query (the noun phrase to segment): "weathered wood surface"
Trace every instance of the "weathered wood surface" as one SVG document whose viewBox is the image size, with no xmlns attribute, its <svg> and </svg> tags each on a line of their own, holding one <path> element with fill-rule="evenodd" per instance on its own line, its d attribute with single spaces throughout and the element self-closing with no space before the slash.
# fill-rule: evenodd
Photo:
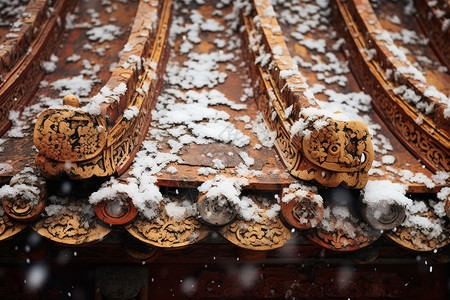
<svg viewBox="0 0 450 300">
<path fill-rule="evenodd" d="M 231 168 L 240 163 L 240 158 L 236 157 L 232 158 L 225 155 L 232 147 L 220 145 L 190 145 L 184 152 L 183 158 L 186 164 L 174 164 L 180 171 L 176 174 L 163 173 L 158 175 L 160 184 L 170 186 L 196 186 L 205 180 L 212 178 L 214 176 L 198 176 L 197 171 L 198 167 L 211 166 L 211 159 L 203 154 L 211 152 L 223 153 L 222 159 L 226 162 L 227 168 Z M 0 153 L 1 161 L 12 163 L 13 170 L 1 175 L 4 181 L 22 169 L 24 165 L 32 164 L 32 154 L 29 150 L 32 146 L 27 138 L 13 140 L 8 138 L 4 144 L 6 152 Z M 387 136 L 391 142 L 394 149 L 393 153 L 396 158 L 393 168 L 399 169 L 406 164 L 412 172 L 422 172 L 428 176 L 432 174 L 419 163 L 411 155 L 391 134 L 385 125 L 373 112 L 368 112 L 382 128 L 383 135 Z M 293 182 L 291 178 L 284 178 L 273 174 L 259 178 L 251 178 L 249 188 L 278 189 Z M 251 157 L 259 156 L 267 158 L 263 164 L 255 164 L 256 169 L 260 169 L 266 174 L 273 170 L 282 170 L 283 166 L 269 150 L 263 149 L 258 150 L 244 149 L 250 152 Z M 238 99 L 242 92 L 236 87 L 241 80 L 239 76 L 245 75 L 245 69 L 238 67 L 237 72 L 230 74 L 225 84 L 217 89 L 224 92 L 229 99 Z M 422 184 L 408 183 L 411 192 L 438 191 L 439 187 L 429 190 Z M 73 40 L 68 44 L 66 49 L 76 49 L 80 47 L 80 38 L 68 38 Z M 384 170 L 384 165 L 380 168 L 390 176 L 392 181 L 401 182 L 400 176 Z M 291 43 L 287 43 L 292 54 L 296 51 L 305 51 Z M 36 95 L 47 93 L 51 95 L 56 93 L 47 88 L 42 88 Z M 247 115 L 254 116 L 256 109 L 250 102 Z M 300 68 L 301 72 L 310 80 L 312 74 Z M 108 55 L 114 48 L 101 59 L 106 62 L 111 60 Z M 382 179 L 387 177 L 375 174 L 370 178 L 377 179 Z M 293 29 L 283 25 L 283 31 L 288 33 Z M 354 80 L 350 88 L 358 90 Z M 61 72 L 65 64 L 60 64 L 60 68 L 55 72 Z M 56 74 L 48 74 L 49 78 L 55 78 Z M 382 155 L 376 154 L 376 160 L 380 160 Z M 121 42 L 117 39 L 112 45 Z M 246 132 L 238 122 L 239 128 Z M 321 94 L 317 97 L 322 100 Z M 233 114 L 231 110 L 226 111 Z M 70 56 L 71 52 L 66 55 Z M 98 87 L 93 89 L 98 90 Z"/>
</svg>

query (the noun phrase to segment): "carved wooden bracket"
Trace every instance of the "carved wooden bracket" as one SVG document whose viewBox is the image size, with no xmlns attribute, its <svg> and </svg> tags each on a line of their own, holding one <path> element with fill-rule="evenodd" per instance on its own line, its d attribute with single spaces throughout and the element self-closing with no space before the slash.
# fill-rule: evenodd
<svg viewBox="0 0 450 300">
<path fill-rule="evenodd" d="M 289 225 L 298 229 L 306 229 L 314 227 L 322 220 L 324 214 L 323 199 L 317 192 L 317 188 L 313 186 L 311 187 L 293 184 L 288 188 L 283 189 L 280 205 L 281 205 L 281 212 L 284 219 Z"/>
<path fill-rule="evenodd" d="M 306 236 L 314 242 L 326 248 L 338 251 L 351 251 L 361 249 L 368 246 L 374 242 L 382 235 L 382 231 L 372 228 L 361 219 L 356 209 L 352 203 L 354 199 L 348 197 L 352 197 L 350 193 L 342 194 L 342 190 L 328 195 L 324 216 L 320 224 L 307 232 Z"/>
<path fill-rule="evenodd" d="M 437 49 L 437 55 L 445 64 L 449 69 L 450 65 L 450 30 L 448 26 L 446 28 L 444 25 L 445 21 L 450 17 L 449 10 L 450 4 L 445 0 L 441 0 L 437 1 L 437 5 L 431 8 L 431 1 L 427 0 L 415 0 L 416 11 L 424 25 L 425 29 L 428 33 L 428 36 L 431 37 L 432 41 Z M 445 11 L 447 13 L 443 16 L 438 15 L 438 10 Z"/>
<path fill-rule="evenodd" d="M 0 82 L 2 82 L 8 77 L 8 73 L 15 65 L 22 56 L 28 49 L 30 45 L 39 34 L 39 30 L 42 24 L 47 20 L 49 16 L 47 13 L 49 3 L 45 0 L 31 0 L 27 5 L 24 12 L 21 15 L 17 22 L 21 24 L 18 32 L 16 32 L 13 38 L 7 38 L 0 48 Z"/>
<path fill-rule="evenodd" d="M 131 47 L 131 51 L 125 52 L 104 88 L 110 91 L 120 90 L 116 96 L 104 95 L 100 94 L 85 108 L 76 108 L 78 102 L 71 98 L 65 97 L 64 103 L 74 106 L 73 108 L 47 109 L 39 117 L 35 126 L 34 141 L 39 152 L 36 157 L 36 163 L 37 167 L 45 177 L 58 177 L 65 173 L 72 179 L 89 178 L 93 176 L 107 176 L 116 173 L 120 175 L 128 168 L 147 132 L 150 122 L 150 112 L 153 108 L 162 84 L 162 77 L 168 57 L 168 48 L 167 43 L 172 7 L 172 0 L 167 0 L 160 3 L 156 0 L 148 1 L 141 0 L 127 45 Z M 123 115 L 127 109 L 135 112 L 135 116 Z M 133 56 L 139 56 L 139 61 L 128 62 Z M 107 100 L 97 103 L 98 98 Z M 154 33 L 151 28 L 158 28 Z M 127 69 L 122 65 L 130 65 Z"/>
<path fill-rule="evenodd" d="M 245 27 L 243 49 L 249 63 L 258 108 L 262 112 L 269 129 L 277 133 L 275 146 L 284 163 L 292 175 L 303 180 L 315 180 L 324 186 L 337 186 L 341 184 L 353 188 L 362 188 L 368 180 L 368 172 L 374 159 L 374 154 L 369 132 L 365 124 L 355 121 L 337 121 L 320 109 L 298 70 L 289 53 L 280 30 L 275 31 L 279 26 L 270 2 L 266 0 L 254 0 L 252 13 L 247 15 L 244 10 L 242 16 Z M 271 62 L 264 65 L 260 58 L 270 55 Z M 299 132 L 293 132 L 295 127 L 303 127 Z M 317 121 L 324 125 L 319 127 Z"/>
<path fill-rule="evenodd" d="M 26 168 L 25 170 L 13 177 L 9 185 L 11 193 L 6 195 L 1 199 L 3 203 L 3 208 L 6 214 L 7 214 L 13 219 L 24 222 L 30 222 L 35 221 L 39 218 L 45 207 L 47 202 L 47 192 L 45 179 L 34 169 Z"/>
</svg>

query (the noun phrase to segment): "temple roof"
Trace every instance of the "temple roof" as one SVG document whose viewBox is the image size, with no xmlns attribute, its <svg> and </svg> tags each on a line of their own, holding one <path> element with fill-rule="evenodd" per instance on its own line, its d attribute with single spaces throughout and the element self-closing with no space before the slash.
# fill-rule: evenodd
<svg viewBox="0 0 450 300">
<path fill-rule="evenodd" d="M 242 249 L 265 251 L 309 240 L 333 251 L 355 251 L 385 238 L 414 251 L 434 251 L 449 244 L 449 144 L 449 91 L 448 2 L 417 0 L 407 10 L 402 3 L 381 1 L 376 4 L 366 0 L 291 2 L 262 0 L 188 4 L 155 0 L 107 4 L 58 0 L 53 2 L 30 0 L 14 18 L 0 49 L 2 68 L 0 74 L 0 147 L 0 194 L 3 206 L 0 216 L 0 242 L 29 229 L 55 242 L 74 246 L 104 241 L 111 232 L 126 231 L 134 239 L 156 248 L 176 248 L 195 244 L 216 233 Z"/>
</svg>

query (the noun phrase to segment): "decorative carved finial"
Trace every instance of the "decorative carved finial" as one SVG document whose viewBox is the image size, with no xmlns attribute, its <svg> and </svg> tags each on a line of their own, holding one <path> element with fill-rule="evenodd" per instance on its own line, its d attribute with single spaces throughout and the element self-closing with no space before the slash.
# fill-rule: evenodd
<svg viewBox="0 0 450 300">
<path fill-rule="evenodd" d="M 353 121 L 340 121 L 320 108 L 290 55 L 282 35 L 278 32 L 271 31 L 279 26 L 274 14 L 267 12 L 274 11 L 269 0 L 253 0 L 254 9 L 250 15 L 243 10 L 244 32 L 244 49 L 246 49 L 255 93 L 255 98 L 259 109 L 262 113 L 269 129 L 277 133 L 275 147 L 286 167 L 293 176 L 306 181 L 314 180 L 325 186 L 332 187 L 343 185 L 350 188 L 359 189 L 365 186 L 374 157 L 374 152 L 369 131 L 366 125 L 361 122 Z M 262 64 L 260 58 L 268 54 L 272 54 L 270 64 Z M 280 50 L 273 54 L 275 48 Z"/>
<path fill-rule="evenodd" d="M 223 197 L 218 199 L 211 199 L 206 196 L 206 194 L 200 193 L 197 203 L 197 208 L 202 220 L 206 223 L 212 226 L 222 226 L 232 221 L 236 217 L 236 212 L 233 206 L 227 199 Z"/>
<path fill-rule="evenodd" d="M 42 112 L 35 125 L 34 136 L 34 143 L 39 152 L 36 156 L 36 166 L 45 178 L 66 176 L 72 179 L 83 179 L 95 176 L 102 177 L 114 174 L 122 175 L 130 165 L 147 132 L 150 122 L 148 114 L 155 105 L 160 89 L 164 70 L 169 51 L 168 40 L 172 9 L 172 0 L 163 1 L 159 6 L 157 0 L 143 1 L 138 9 L 127 44 L 134 50 L 123 53 L 118 67 L 114 71 L 105 86 L 109 90 L 114 91 L 114 95 L 106 96 L 106 100 L 100 104 L 94 100 L 82 109 L 78 109 L 79 102 L 74 95 L 67 95 L 63 100 L 64 105 L 73 106 L 59 109 L 47 109 Z M 128 61 L 132 55 L 144 60 L 150 59 L 157 66 L 155 70 L 146 64 L 141 68 L 137 66 L 137 62 L 132 63 L 129 68 L 123 68 L 122 63 Z M 138 108 L 138 114 L 129 120 L 124 114 L 125 110 L 131 107 Z M 156 32 L 152 34 L 152 28 L 157 28 Z"/>
<path fill-rule="evenodd" d="M 63 105 L 71 106 L 77 108 L 79 107 L 79 100 L 76 96 L 72 94 L 67 94 L 63 99 Z"/>
</svg>

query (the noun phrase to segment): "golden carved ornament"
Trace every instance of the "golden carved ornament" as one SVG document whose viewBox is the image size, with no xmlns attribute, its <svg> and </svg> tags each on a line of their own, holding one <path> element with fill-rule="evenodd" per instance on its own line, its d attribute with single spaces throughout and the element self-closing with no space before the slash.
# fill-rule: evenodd
<svg viewBox="0 0 450 300">
<path fill-rule="evenodd" d="M 338 172 L 347 171 L 353 172 L 363 169 L 371 169 L 369 163 L 371 155 L 373 158 L 373 148 L 370 142 L 370 135 L 366 126 L 361 122 L 355 121 L 343 122 L 329 120 L 331 124 L 322 129 L 313 131 L 309 137 L 303 139 L 303 151 L 307 159 L 313 163 L 325 169 Z"/>
<path fill-rule="evenodd" d="M 439 235 L 431 237 L 423 232 L 420 228 L 413 227 L 399 226 L 394 230 L 385 232 L 385 236 L 386 236 L 400 245 L 406 248 L 418 251 L 431 251 L 445 246 L 450 243 L 450 228 L 448 220 L 438 217 L 427 204 L 428 209 L 424 212 L 415 214 L 417 215 L 415 216 L 427 218 L 433 225 L 439 223 L 443 230 Z"/>
<path fill-rule="evenodd" d="M 33 229 L 42 236 L 59 243 L 74 245 L 84 244 L 98 241 L 102 239 L 111 232 L 111 228 L 101 225 L 93 213 L 92 215 L 86 214 L 81 207 L 81 203 L 75 204 L 71 202 L 71 204 L 64 208 L 64 210 L 53 215 L 45 217 L 39 221 L 32 225 Z"/>
<path fill-rule="evenodd" d="M 25 229 L 27 226 L 26 224 L 14 221 L 8 216 L 8 215 L 4 214 L 0 217 L 0 241 L 7 239 L 15 235 Z"/>
<path fill-rule="evenodd" d="M 361 220 L 348 208 L 348 215 L 344 217 L 340 215 L 336 216 L 333 212 L 334 205 L 326 209 L 324 218 L 318 226 L 308 231 L 306 235 L 312 241 L 326 248 L 338 251 L 351 251 L 361 249 L 375 242 L 381 236 L 382 231 L 374 229 L 369 226 Z"/>
<path fill-rule="evenodd" d="M 240 247 L 252 250 L 272 250 L 283 246 L 291 237 L 291 231 L 283 224 L 278 216 L 274 217 L 273 219 L 269 219 L 264 213 L 259 213 L 261 220 L 260 222 L 254 221 L 246 221 L 242 219 L 238 219 L 231 223 L 220 228 L 219 233 L 226 239 L 232 243 Z"/>
<path fill-rule="evenodd" d="M 0 81 L 2 84 L 0 88 L 0 98 L 1 102 L 0 117 L 0 136 L 4 134 L 11 126 L 9 115 L 10 111 L 20 111 L 31 101 L 32 97 L 40 82 L 45 71 L 41 64 L 44 61 L 48 60 L 55 51 L 65 30 L 65 16 L 72 11 L 75 6 L 76 1 L 62 0 L 58 0 L 50 2 L 42 0 L 30 0 L 23 14 L 21 13 L 17 23 L 21 25 L 18 32 L 15 32 L 13 37 L 7 39 L 0 45 Z M 48 13 L 51 9 L 52 13 Z"/>
<path fill-rule="evenodd" d="M 207 236 L 210 231 L 209 227 L 199 222 L 196 216 L 189 215 L 180 220 L 174 220 L 174 218 L 167 215 L 165 208 L 165 204 L 161 201 L 157 216 L 150 220 L 141 215 L 140 215 L 131 223 L 125 226 L 126 230 L 132 235 L 141 241 L 145 243 L 164 248 L 173 248 L 185 246 L 196 243 Z"/>
<path fill-rule="evenodd" d="M 254 0 L 254 15 L 247 15 L 243 11 L 242 16 L 245 27 L 244 36 L 244 49 L 246 50 L 258 108 L 262 112 L 269 129 L 277 133 L 275 146 L 282 160 L 292 175 L 300 179 L 309 181 L 314 180 L 325 186 L 335 187 L 341 184 L 351 188 L 363 188 L 368 179 L 368 173 L 374 158 L 374 154 L 369 132 L 365 124 L 355 121 L 341 122 L 330 118 L 326 119 L 328 125 L 317 131 L 306 116 L 305 121 L 309 124 L 307 129 L 312 132 L 309 136 L 303 137 L 303 133 L 292 135 L 290 129 L 301 116 L 302 109 L 312 108 L 321 113 L 321 109 L 315 101 L 307 97 L 306 85 L 303 80 L 298 68 L 291 57 L 281 33 L 275 33 L 270 29 L 280 26 L 273 14 L 267 12 L 274 11 L 269 0 Z M 257 63 L 258 57 L 270 52 L 272 60 L 271 67 Z M 258 44 L 256 36 L 258 32 L 262 37 L 262 41 Z M 292 107 L 290 115 L 286 116 L 285 112 L 288 107 Z M 271 52 L 277 46 L 277 55 Z"/>
<path fill-rule="evenodd" d="M 48 109 L 39 115 L 37 122 L 40 126 L 36 126 L 34 136 L 34 142 L 39 151 L 39 155 L 46 157 L 59 162 L 88 160 L 96 156 L 103 151 L 106 144 L 106 122 L 101 118 L 95 118 L 85 112 L 76 110 L 52 109 Z"/>
<path fill-rule="evenodd" d="M 39 117 L 36 123 L 34 133 L 34 142 L 39 152 L 36 157 L 36 166 L 45 177 L 59 177 L 65 174 L 72 179 L 81 179 L 96 176 L 101 177 L 125 172 L 139 148 L 150 124 L 150 112 L 154 106 L 162 84 L 162 74 L 165 68 L 169 48 L 167 44 L 172 7 L 172 1 L 168 0 L 160 2 L 156 0 L 147 1 L 141 0 L 138 9 L 127 44 L 133 49 L 124 53 L 117 67 L 113 72 L 105 87 L 110 90 L 126 87 L 126 91 L 114 97 L 107 97 L 108 101 L 100 104 L 100 116 L 93 116 L 77 108 L 79 102 L 73 95 L 69 95 L 64 98 L 63 103 L 73 107 L 60 109 L 46 109 Z M 132 55 L 140 57 L 144 64 L 132 63 L 129 68 L 121 67 Z M 138 110 L 138 115 L 130 119 L 124 117 L 123 113 L 128 107 L 133 107 Z"/>
</svg>

